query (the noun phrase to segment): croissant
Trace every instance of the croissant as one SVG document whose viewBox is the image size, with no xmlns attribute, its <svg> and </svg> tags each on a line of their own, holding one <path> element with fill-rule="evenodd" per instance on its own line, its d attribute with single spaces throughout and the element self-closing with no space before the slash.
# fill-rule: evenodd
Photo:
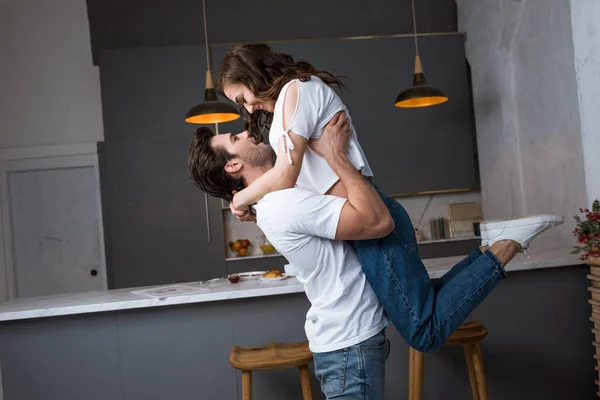
<svg viewBox="0 0 600 400">
<path fill-rule="evenodd" d="M 269 270 L 262 274 L 262 277 L 267 278 L 278 278 L 283 276 L 282 272 L 281 272 L 277 270 Z"/>
</svg>

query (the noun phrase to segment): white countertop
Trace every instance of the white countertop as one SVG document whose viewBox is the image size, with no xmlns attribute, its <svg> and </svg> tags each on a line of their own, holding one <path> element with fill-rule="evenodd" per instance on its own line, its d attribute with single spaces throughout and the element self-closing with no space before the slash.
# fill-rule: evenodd
<svg viewBox="0 0 600 400">
<path fill-rule="evenodd" d="M 167 297 L 158 299 L 132 293 L 133 290 L 143 290 L 151 287 L 132 288 L 20 299 L 0 305 L 0 321 L 5 321 L 99 312 L 196 303 L 304 292 L 304 288 L 293 276 L 284 280 L 272 282 L 263 282 L 258 280 L 244 281 L 234 284 L 224 280 L 208 283 L 190 282 L 181 284 L 200 288 L 202 292 Z M 506 272 L 517 271 L 577 265 L 584 263 L 576 256 L 570 254 L 572 247 L 550 251 L 546 251 L 534 254 L 529 259 L 520 254 L 507 265 Z M 423 260 L 431 279 L 439 278 L 464 257 L 460 256 Z"/>
</svg>

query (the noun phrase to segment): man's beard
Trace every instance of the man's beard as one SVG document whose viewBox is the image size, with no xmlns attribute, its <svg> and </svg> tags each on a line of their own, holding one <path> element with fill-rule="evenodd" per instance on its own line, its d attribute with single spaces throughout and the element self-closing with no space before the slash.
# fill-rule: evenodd
<svg viewBox="0 0 600 400">
<path fill-rule="evenodd" d="M 258 146 L 251 152 L 246 152 L 243 154 L 239 154 L 238 157 L 245 163 L 254 167 L 272 167 L 275 163 L 276 158 L 276 154 L 270 146 Z"/>
</svg>

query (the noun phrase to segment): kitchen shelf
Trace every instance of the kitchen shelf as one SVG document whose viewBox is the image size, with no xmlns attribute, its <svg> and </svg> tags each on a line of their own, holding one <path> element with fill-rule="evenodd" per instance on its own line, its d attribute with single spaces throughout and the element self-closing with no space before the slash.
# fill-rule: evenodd
<svg viewBox="0 0 600 400">
<path fill-rule="evenodd" d="M 279 257 L 283 257 L 283 255 L 279 253 L 267 255 L 252 255 L 248 256 L 228 257 L 224 260 L 227 262 L 232 261 L 240 261 L 252 259 L 259 259 Z M 417 244 L 430 244 L 451 242 L 473 240 L 480 239 L 480 236 L 475 236 L 471 237 L 454 238 L 434 240 L 430 240 L 419 242 Z"/>
<path fill-rule="evenodd" d="M 441 243 L 450 242 L 463 241 L 480 239 L 482 237 L 478 236 L 474 236 L 470 237 L 465 237 L 453 238 L 434 240 L 428 240 L 419 242 L 416 244 L 428 244 Z"/>
<path fill-rule="evenodd" d="M 244 256 L 232 257 L 228 257 L 224 260 L 227 262 L 232 261 L 240 261 L 252 259 L 275 258 L 273 257 L 283 257 L 283 255 L 279 253 L 274 253 L 276 254 L 262 255 L 256 255 Z"/>
</svg>

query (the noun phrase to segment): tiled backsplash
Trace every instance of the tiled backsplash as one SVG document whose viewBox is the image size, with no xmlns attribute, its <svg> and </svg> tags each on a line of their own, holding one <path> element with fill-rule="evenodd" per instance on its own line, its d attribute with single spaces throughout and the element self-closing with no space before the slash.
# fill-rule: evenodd
<svg viewBox="0 0 600 400">
<path fill-rule="evenodd" d="M 396 198 L 405 208 L 410 216 L 413 225 L 425 234 L 426 238 L 431 238 L 429 223 L 429 218 L 448 217 L 447 205 L 453 203 L 461 203 L 466 202 L 481 201 L 481 196 L 480 192 L 467 192 L 463 193 L 447 194 L 426 195 Z M 223 211 L 223 216 L 225 236 L 226 257 L 236 257 L 228 246 L 228 242 L 240 239 L 247 239 L 253 244 L 249 255 L 263 255 L 259 246 L 264 239 L 262 231 L 254 223 L 248 222 L 239 222 L 227 209 Z"/>
</svg>

